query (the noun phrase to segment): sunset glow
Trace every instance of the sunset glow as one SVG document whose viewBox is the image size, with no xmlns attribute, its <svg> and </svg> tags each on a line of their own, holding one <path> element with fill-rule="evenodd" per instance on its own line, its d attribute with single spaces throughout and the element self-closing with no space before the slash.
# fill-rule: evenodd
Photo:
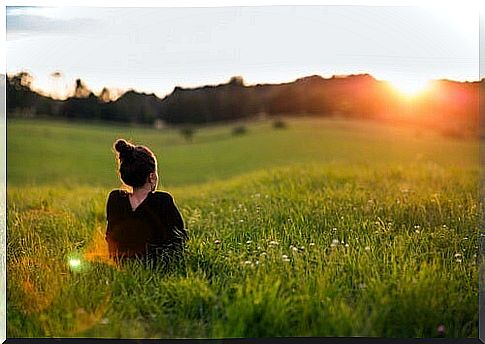
<svg viewBox="0 0 485 344">
<path fill-rule="evenodd" d="M 430 87 L 430 80 L 415 78 L 417 79 L 409 78 L 405 78 L 407 79 L 390 80 L 391 85 L 396 89 L 403 95 L 409 97 L 414 97 L 419 95 Z"/>
</svg>

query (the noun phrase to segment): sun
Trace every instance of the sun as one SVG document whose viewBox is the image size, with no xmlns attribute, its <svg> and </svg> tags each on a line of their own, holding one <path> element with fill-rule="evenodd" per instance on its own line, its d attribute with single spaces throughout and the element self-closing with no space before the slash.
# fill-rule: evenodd
<svg viewBox="0 0 485 344">
<path fill-rule="evenodd" d="M 400 79 L 394 79 L 390 80 L 391 85 L 396 89 L 403 95 L 409 97 L 414 97 L 419 95 L 430 87 L 430 81 L 426 79 L 412 78 L 402 78 Z"/>
</svg>

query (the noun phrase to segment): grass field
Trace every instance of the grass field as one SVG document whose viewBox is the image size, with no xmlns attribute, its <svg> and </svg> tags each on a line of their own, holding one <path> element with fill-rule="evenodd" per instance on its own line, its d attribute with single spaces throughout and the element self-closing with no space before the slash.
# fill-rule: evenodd
<svg viewBox="0 0 485 344">
<path fill-rule="evenodd" d="M 302 119 L 287 121 L 288 129 L 274 130 L 269 121 L 247 124 L 248 133 L 232 137 L 230 125 L 198 129 L 192 143 L 186 143 L 177 131 L 24 120 L 9 121 L 7 129 L 7 215 L 8 237 L 7 333 L 9 337 L 51 336 L 149 338 L 186 337 L 351 336 L 436 337 L 438 326 L 444 325 L 446 337 L 478 337 L 478 141 L 446 138 L 430 132 L 373 123 Z M 119 267 L 107 260 L 104 240 L 106 196 L 111 189 L 119 187 L 111 144 L 120 136 L 151 147 L 158 156 L 162 187 L 172 193 L 183 215 L 190 234 L 184 262 L 164 272 L 151 270 L 139 264 Z M 72 268 L 68 262 L 80 262 Z"/>
</svg>

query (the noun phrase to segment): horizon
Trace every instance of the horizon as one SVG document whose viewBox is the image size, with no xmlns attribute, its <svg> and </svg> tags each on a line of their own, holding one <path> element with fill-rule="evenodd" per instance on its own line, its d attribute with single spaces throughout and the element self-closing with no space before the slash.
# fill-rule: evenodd
<svg viewBox="0 0 485 344">
<path fill-rule="evenodd" d="M 366 75 L 371 77 L 378 82 L 383 82 L 388 83 L 395 89 L 399 91 L 403 95 L 407 94 L 405 89 L 399 89 L 399 87 L 390 80 L 380 79 L 369 73 L 365 73 L 351 74 L 339 74 L 328 76 L 319 75 L 317 74 L 300 76 L 295 79 L 279 82 L 261 82 L 249 84 L 244 77 L 240 75 L 228 77 L 227 80 L 220 83 L 195 85 L 196 86 L 184 87 L 177 85 L 168 93 L 162 96 L 158 95 L 154 92 L 140 91 L 134 88 L 121 89 L 117 88 L 111 89 L 107 88 L 111 93 L 110 101 L 115 101 L 128 92 L 134 92 L 147 95 L 154 95 L 160 99 L 162 99 L 170 95 L 178 88 L 186 90 L 197 89 L 205 87 L 214 87 L 228 84 L 232 77 L 241 77 L 243 81 L 244 87 L 253 87 L 259 85 L 271 85 L 290 84 L 302 79 L 314 77 L 319 77 L 325 80 L 344 78 L 355 76 L 362 76 Z M 65 98 L 56 98 L 44 90 L 30 87 L 31 91 L 35 92 L 43 96 L 51 98 L 55 100 L 65 100 L 74 96 L 74 84 L 71 91 Z M 435 82 L 446 81 L 460 83 L 478 83 L 485 79 L 485 77 L 477 80 L 455 80 L 446 78 L 434 79 L 428 80 L 428 84 Z M 86 89 L 98 97 L 100 96 L 102 91 L 96 92 L 87 85 L 85 85 Z M 15 73 L 7 73 L 7 77 L 12 77 L 20 72 Z M 409 93 L 420 93 L 421 89 L 417 91 Z"/>
<path fill-rule="evenodd" d="M 414 89 L 432 80 L 479 81 L 478 54 L 478 15 L 469 9 L 429 8 L 414 6 L 397 7 L 389 6 L 324 6 L 264 6 L 197 8 L 160 8 L 34 7 L 7 7 L 6 15 L 7 33 L 7 76 L 25 70 L 34 77 L 32 87 L 56 98 L 65 98 L 79 77 L 94 94 L 99 94 L 104 86 L 120 94 L 130 91 L 157 95 L 160 99 L 171 93 L 176 86 L 187 88 L 226 83 L 232 76 L 242 76 L 246 85 L 285 83 L 307 76 L 318 75 L 327 78 L 336 75 L 370 74 L 376 79 Z"/>
</svg>

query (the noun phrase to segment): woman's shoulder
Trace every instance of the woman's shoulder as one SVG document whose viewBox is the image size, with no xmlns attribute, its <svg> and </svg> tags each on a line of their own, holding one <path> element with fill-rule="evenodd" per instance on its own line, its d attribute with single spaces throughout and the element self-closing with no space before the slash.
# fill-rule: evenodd
<svg viewBox="0 0 485 344">
<path fill-rule="evenodd" d="M 126 190 L 120 189 L 115 189 L 111 191 L 108 196 L 108 200 L 119 199 L 117 198 L 126 197 L 128 196 L 128 192 Z"/>
<path fill-rule="evenodd" d="M 168 192 L 162 191 L 156 191 L 152 194 L 158 199 L 167 202 L 169 202 L 173 200 L 173 196 Z"/>
</svg>

